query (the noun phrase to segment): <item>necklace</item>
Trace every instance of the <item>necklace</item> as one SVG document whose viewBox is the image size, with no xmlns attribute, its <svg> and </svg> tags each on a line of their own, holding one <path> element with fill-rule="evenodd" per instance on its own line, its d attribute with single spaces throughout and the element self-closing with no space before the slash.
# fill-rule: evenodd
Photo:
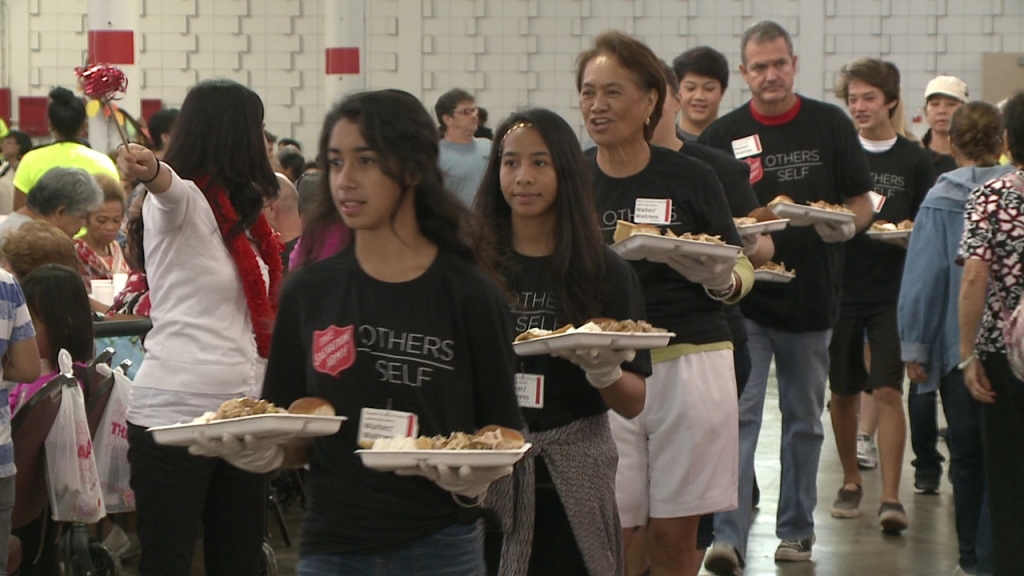
<svg viewBox="0 0 1024 576">
<path fill-rule="evenodd" d="M 226 191 L 219 185 L 208 186 L 209 176 L 202 176 L 196 183 L 209 200 L 226 246 L 235 263 L 241 278 L 257 346 L 259 357 L 268 358 L 272 327 L 276 312 L 278 291 L 282 275 L 281 244 L 276 233 L 272 230 L 262 212 L 248 232 L 232 232 L 239 219 Z M 269 268 L 269 288 L 264 282 L 258 261 L 250 243 L 250 238 L 255 242 L 260 255 Z"/>
</svg>

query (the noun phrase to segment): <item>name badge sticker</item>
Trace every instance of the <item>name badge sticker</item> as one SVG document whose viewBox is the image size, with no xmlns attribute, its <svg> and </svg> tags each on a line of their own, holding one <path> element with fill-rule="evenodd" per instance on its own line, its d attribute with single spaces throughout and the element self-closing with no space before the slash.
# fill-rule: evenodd
<svg viewBox="0 0 1024 576">
<path fill-rule="evenodd" d="M 761 154 L 763 150 L 758 134 L 754 134 L 749 136 L 731 141 L 735 159 L 741 159 L 756 155 Z"/>
<path fill-rule="evenodd" d="M 362 408 L 360 415 L 360 421 L 358 435 L 358 442 L 371 442 L 377 439 L 399 437 L 418 437 L 418 418 L 416 414 L 399 411 L 368 408 Z"/>
<path fill-rule="evenodd" d="M 873 207 L 873 211 L 876 213 L 880 213 L 887 199 L 887 195 L 880 194 L 874 191 L 868 191 L 868 195 Z"/>
<path fill-rule="evenodd" d="M 672 199 L 659 199 L 637 198 L 635 202 L 634 211 L 634 223 L 641 224 L 667 225 L 671 223 L 672 205 Z"/>
<path fill-rule="evenodd" d="M 544 402 L 544 376 L 535 374 L 517 373 L 515 376 L 515 385 L 519 406 L 523 408 L 533 408 L 538 409 L 543 408 Z"/>
</svg>

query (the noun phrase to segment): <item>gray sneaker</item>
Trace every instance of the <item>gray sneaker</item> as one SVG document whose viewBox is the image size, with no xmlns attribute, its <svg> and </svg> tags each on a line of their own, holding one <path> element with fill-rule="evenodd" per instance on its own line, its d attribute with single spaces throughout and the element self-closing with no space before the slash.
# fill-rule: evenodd
<svg viewBox="0 0 1024 576">
<path fill-rule="evenodd" d="M 880 506 L 878 517 L 882 530 L 887 533 L 893 534 L 897 534 L 908 528 L 909 524 L 909 520 L 902 504 L 900 503 L 885 502 Z"/>
<path fill-rule="evenodd" d="M 775 555 L 775 561 L 801 562 L 811 560 L 812 550 L 816 537 L 812 535 L 810 538 L 799 540 L 782 540 L 777 548 Z"/>
<path fill-rule="evenodd" d="M 704 566 L 708 571 L 718 576 L 743 576 L 744 561 L 736 548 L 730 544 L 723 542 L 715 542 L 709 550 L 705 559 Z"/>
<path fill-rule="evenodd" d="M 860 516 L 859 506 L 863 496 L 863 488 L 858 485 L 856 490 L 848 490 L 844 487 L 840 488 L 834 501 L 831 507 L 831 515 L 835 518 L 856 518 Z"/>
</svg>

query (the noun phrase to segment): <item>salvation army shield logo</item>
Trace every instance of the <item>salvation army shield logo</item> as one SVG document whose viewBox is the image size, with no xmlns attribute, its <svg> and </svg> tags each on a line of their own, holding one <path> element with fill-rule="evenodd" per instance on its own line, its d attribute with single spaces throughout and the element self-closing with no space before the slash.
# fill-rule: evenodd
<svg viewBox="0 0 1024 576">
<path fill-rule="evenodd" d="M 332 325 L 322 331 L 314 331 L 312 346 L 312 362 L 315 370 L 335 377 L 353 364 L 356 356 L 356 349 L 354 335 L 354 325 L 340 327 Z"/>
<path fill-rule="evenodd" d="M 760 157 L 748 157 L 743 159 L 750 167 L 750 174 L 749 179 L 751 186 L 763 178 L 764 172 Z"/>
</svg>

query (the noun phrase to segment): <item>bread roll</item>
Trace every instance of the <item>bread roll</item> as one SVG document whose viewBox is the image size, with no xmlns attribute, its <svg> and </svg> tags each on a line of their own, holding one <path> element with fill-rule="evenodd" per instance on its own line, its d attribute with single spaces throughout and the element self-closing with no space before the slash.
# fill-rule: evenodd
<svg viewBox="0 0 1024 576">
<path fill-rule="evenodd" d="M 477 431 L 477 436 L 479 436 L 493 432 L 500 432 L 501 440 L 501 444 L 494 449 L 501 449 L 512 450 L 520 448 L 525 444 L 525 438 L 520 431 L 505 427 L 496 425 L 489 425 L 483 427 Z"/>
<path fill-rule="evenodd" d="M 322 416 L 335 416 L 336 414 L 334 407 L 324 399 L 316 397 L 304 397 L 295 401 L 289 406 L 288 411 L 291 414 L 300 414 Z"/>
<path fill-rule="evenodd" d="M 790 197 L 786 195 L 779 195 L 774 198 L 768 203 L 767 207 L 770 208 L 780 203 L 790 203 L 795 204 L 794 200 Z"/>
<path fill-rule="evenodd" d="M 763 222 L 781 219 L 773 211 L 766 207 L 758 207 L 750 212 L 749 216 L 753 218 L 758 222 Z"/>
</svg>

